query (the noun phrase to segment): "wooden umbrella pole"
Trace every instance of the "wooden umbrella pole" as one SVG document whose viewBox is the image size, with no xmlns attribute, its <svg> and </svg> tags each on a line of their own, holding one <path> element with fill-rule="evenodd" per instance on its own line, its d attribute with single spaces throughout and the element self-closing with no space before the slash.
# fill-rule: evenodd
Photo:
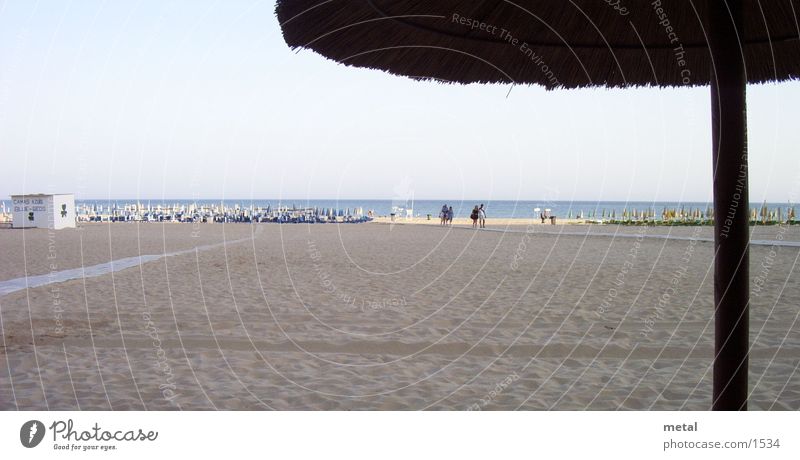
<svg viewBox="0 0 800 460">
<path fill-rule="evenodd" d="M 749 317 L 749 217 L 746 106 L 746 77 L 742 49 L 743 33 L 742 0 L 709 0 L 709 42 L 713 63 L 711 83 L 713 158 L 713 181 L 715 236 L 715 356 L 713 374 L 713 410 L 746 410 L 748 389 Z"/>
</svg>

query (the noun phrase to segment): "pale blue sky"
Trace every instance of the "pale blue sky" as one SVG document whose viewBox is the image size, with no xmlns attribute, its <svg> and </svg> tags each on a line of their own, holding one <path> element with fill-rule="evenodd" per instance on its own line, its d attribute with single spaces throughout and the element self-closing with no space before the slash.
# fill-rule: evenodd
<svg viewBox="0 0 800 460">
<path fill-rule="evenodd" d="M 369 70 L 345 68 L 308 51 L 291 52 L 282 41 L 272 1 L 150 1 L 132 2 L 0 0 L 0 196 L 23 192 L 76 192 L 79 198 L 392 198 L 412 191 L 416 198 L 592 200 L 670 200 L 703 201 L 710 199 L 711 169 L 708 89 L 546 91 L 536 87 L 509 86 L 458 86 L 416 82 Z M 752 202 L 797 200 L 800 193 L 800 82 L 757 86 L 748 88 Z"/>
</svg>

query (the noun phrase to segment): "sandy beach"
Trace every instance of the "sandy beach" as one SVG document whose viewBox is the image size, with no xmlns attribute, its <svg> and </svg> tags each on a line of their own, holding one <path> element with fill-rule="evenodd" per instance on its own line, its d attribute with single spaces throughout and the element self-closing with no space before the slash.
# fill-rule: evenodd
<svg viewBox="0 0 800 460">
<path fill-rule="evenodd" d="M 396 218 L 393 222 L 391 217 L 383 216 L 375 217 L 375 223 L 394 224 L 436 225 L 434 226 L 440 226 L 440 219 L 436 216 L 432 216 L 430 220 L 426 217 Z M 511 226 L 515 227 L 536 226 L 543 225 L 541 219 L 513 218 L 492 218 L 487 221 L 487 225 L 498 226 Z M 587 223 L 586 219 L 566 219 L 557 218 L 557 224 L 564 225 L 581 225 Z M 472 219 L 463 217 L 453 219 L 452 225 L 457 226 L 472 226 Z M 547 225 L 552 225 L 549 219 L 544 223 Z"/>
<path fill-rule="evenodd" d="M 489 221 L 489 232 L 457 227 L 379 223 L 347 225 L 208 224 L 86 224 L 75 230 L 0 230 L 0 281 L 99 264 L 128 257 L 176 253 L 132 268 L 0 295 L 0 409 L 199 410 L 323 409 L 544 410 L 709 410 L 713 348 L 712 244 L 710 227 L 625 227 L 515 223 L 509 232 L 510 222 Z M 800 290 L 796 270 L 800 248 L 760 245 L 751 248 L 751 410 L 800 410 Z M 754 227 L 753 240 L 800 241 L 800 227 Z"/>
</svg>

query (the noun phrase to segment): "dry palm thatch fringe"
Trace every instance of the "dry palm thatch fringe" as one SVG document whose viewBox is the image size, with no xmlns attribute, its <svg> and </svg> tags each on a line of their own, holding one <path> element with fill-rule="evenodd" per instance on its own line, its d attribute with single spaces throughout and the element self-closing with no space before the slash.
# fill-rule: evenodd
<svg viewBox="0 0 800 460">
<path fill-rule="evenodd" d="M 707 2 L 686 0 L 486 0 L 414 0 L 401 2 L 389 0 L 278 0 L 276 10 L 287 44 L 294 48 L 308 48 L 345 65 L 378 69 L 407 77 L 462 83 L 503 83 L 538 84 L 550 89 L 595 86 L 621 87 L 640 86 L 694 86 L 710 84 L 712 64 L 708 49 Z M 742 36 L 748 83 L 759 83 L 800 78 L 800 0 L 743 0 L 745 24 Z"/>
</svg>

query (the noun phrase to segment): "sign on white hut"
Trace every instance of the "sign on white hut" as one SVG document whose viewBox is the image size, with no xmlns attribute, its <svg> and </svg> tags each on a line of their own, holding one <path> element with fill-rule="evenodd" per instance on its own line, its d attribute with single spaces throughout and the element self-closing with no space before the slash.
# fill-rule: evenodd
<svg viewBox="0 0 800 460">
<path fill-rule="evenodd" d="M 49 228 L 53 229 L 74 228 L 76 220 L 74 194 L 24 194 L 24 195 L 11 195 L 13 228 Z"/>
</svg>

